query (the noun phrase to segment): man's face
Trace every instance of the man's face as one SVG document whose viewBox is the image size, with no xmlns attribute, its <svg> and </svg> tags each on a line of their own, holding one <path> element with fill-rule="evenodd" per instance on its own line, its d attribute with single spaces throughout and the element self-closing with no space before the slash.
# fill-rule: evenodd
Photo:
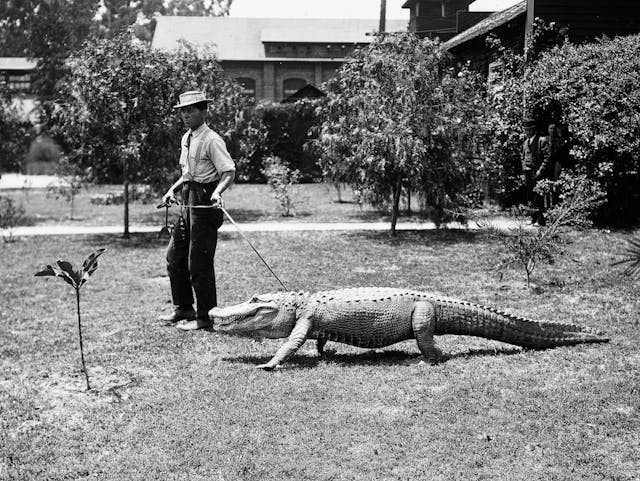
<svg viewBox="0 0 640 481">
<path fill-rule="evenodd" d="M 536 128 L 534 127 L 526 127 L 524 128 L 526 136 L 529 138 L 534 136 L 536 132 Z"/>
<path fill-rule="evenodd" d="M 204 122 L 206 114 L 206 110 L 199 110 L 196 106 L 193 105 L 181 108 L 181 114 L 185 125 L 192 129 L 192 130 L 197 128 Z"/>
</svg>

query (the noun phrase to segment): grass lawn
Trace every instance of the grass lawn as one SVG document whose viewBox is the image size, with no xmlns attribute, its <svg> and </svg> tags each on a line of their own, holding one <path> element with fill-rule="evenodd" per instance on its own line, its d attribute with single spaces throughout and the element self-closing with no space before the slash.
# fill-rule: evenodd
<svg viewBox="0 0 640 481">
<path fill-rule="evenodd" d="M 220 336 L 211 332 L 183 333 L 153 320 L 160 311 L 169 311 L 169 289 L 164 266 L 164 245 L 151 234 L 124 241 L 114 236 L 28 238 L 0 246 L 0 422 L 0 479 L 23 480 L 465 480 L 487 479 L 516 480 L 637 479 L 640 460 L 640 327 L 639 282 L 621 278 L 609 266 L 630 234 L 594 231 L 569 235 L 566 256 L 536 272 L 537 291 L 525 289 L 522 273 L 508 271 L 501 279 L 492 269 L 502 247 L 469 231 L 406 232 L 391 240 L 386 233 L 270 233 L 251 236 L 257 247 L 291 288 L 312 290 L 371 285 L 425 289 L 521 312 L 531 317 L 571 321 L 606 330 L 612 342 L 532 352 L 477 338 L 444 335 L 438 343 L 450 360 L 433 367 L 416 363 L 418 350 L 413 341 L 372 352 L 329 342 L 327 359 L 319 360 L 310 341 L 277 373 L 260 372 L 253 367 L 271 358 L 282 341 L 258 341 Z M 278 284 L 238 236 L 226 234 L 220 238 L 216 262 L 220 304 L 234 303 L 260 292 L 277 290 Z M 83 292 L 86 360 L 94 390 L 83 392 L 75 322 L 73 290 L 59 279 L 32 277 L 44 265 L 60 258 L 78 263 L 96 247 L 109 248 Z"/>
<path fill-rule="evenodd" d="M 337 202 L 338 196 L 335 188 L 325 184 L 300 184 L 298 192 L 293 196 L 295 217 L 281 217 L 278 212 L 276 201 L 265 184 L 236 184 L 224 194 L 227 209 L 237 222 L 261 221 L 296 222 L 314 222 L 387 221 L 389 217 L 367 205 L 360 205 L 355 202 L 350 188 L 343 189 L 341 202 Z M 46 189 L 26 189 L 0 190 L 0 195 L 12 197 L 17 204 L 22 204 L 26 212 L 23 224 L 30 225 L 42 224 L 105 225 L 122 225 L 124 207 L 120 205 L 96 205 L 91 203 L 91 197 L 102 194 L 122 192 L 122 186 L 114 185 L 98 185 L 83 189 L 74 202 L 74 219 L 70 220 L 70 205 L 63 198 L 57 199 L 51 195 L 47 195 Z M 161 202 L 160 197 L 156 202 L 148 204 L 133 201 L 130 205 L 130 224 L 164 224 L 165 209 L 157 210 L 155 206 Z M 172 215 L 177 215 L 178 209 L 174 206 L 170 211 Z"/>
</svg>

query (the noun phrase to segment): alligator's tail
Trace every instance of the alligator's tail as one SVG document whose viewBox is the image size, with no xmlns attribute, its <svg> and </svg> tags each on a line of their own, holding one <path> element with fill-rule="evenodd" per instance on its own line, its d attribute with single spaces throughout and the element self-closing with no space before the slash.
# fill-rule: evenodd
<svg viewBox="0 0 640 481">
<path fill-rule="evenodd" d="M 539 349 L 584 343 L 607 342 L 610 340 L 604 332 L 587 327 L 568 323 L 540 320 L 533 320 L 521 317 L 484 306 L 454 299 L 436 299 L 436 334 L 453 334 L 475 336 L 504 342 L 528 348 Z"/>
</svg>

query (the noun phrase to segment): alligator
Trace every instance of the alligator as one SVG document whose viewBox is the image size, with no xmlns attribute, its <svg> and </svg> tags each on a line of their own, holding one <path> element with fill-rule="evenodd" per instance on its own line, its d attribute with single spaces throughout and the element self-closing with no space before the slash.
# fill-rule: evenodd
<svg viewBox="0 0 640 481">
<path fill-rule="evenodd" d="M 272 370 L 288 359 L 309 339 L 316 339 L 318 352 L 321 356 L 327 340 L 365 348 L 378 348 L 414 338 L 427 363 L 434 364 L 442 357 L 442 352 L 435 346 L 434 335 L 453 334 L 482 337 L 532 349 L 542 349 L 582 343 L 605 342 L 609 340 L 603 332 L 588 327 L 562 322 L 529 319 L 478 304 L 424 292 L 394 288 L 365 287 L 334 290 L 313 293 L 303 292 L 283 292 L 258 295 L 240 304 L 210 309 L 209 315 L 217 332 L 260 338 L 288 338 L 270 361 L 256 367 L 267 370 Z"/>
</svg>

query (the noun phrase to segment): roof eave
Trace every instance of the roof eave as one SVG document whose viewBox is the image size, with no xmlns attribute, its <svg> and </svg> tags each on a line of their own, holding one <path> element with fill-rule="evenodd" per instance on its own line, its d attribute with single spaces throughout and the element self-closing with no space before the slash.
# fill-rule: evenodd
<svg viewBox="0 0 640 481">
<path fill-rule="evenodd" d="M 506 9 L 495 13 L 494 15 L 490 16 L 466 30 L 461 32 L 444 43 L 443 48 L 447 51 L 458 46 L 490 32 L 511 21 L 518 17 L 519 15 L 526 14 L 527 8 L 527 1 L 522 1 L 522 2 Z M 494 20 L 496 15 L 501 15 L 509 10 L 513 10 L 497 23 L 495 25 L 491 25 L 492 20 Z M 474 30 L 471 32 L 468 30 Z"/>
</svg>

